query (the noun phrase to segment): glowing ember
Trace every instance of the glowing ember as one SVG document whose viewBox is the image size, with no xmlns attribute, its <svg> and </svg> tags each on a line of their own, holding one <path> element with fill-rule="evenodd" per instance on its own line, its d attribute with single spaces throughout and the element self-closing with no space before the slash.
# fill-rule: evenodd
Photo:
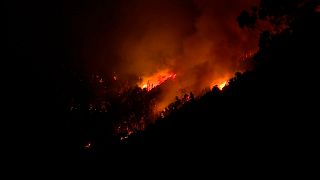
<svg viewBox="0 0 320 180">
<path fill-rule="evenodd" d="M 227 81 L 226 81 L 222 82 L 222 83 L 218 85 L 218 88 L 221 90 L 227 85 Z"/>
<path fill-rule="evenodd" d="M 138 86 L 143 89 L 147 89 L 147 91 L 149 91 L 156 87 L 160 85 L 164 82 L 170 79 L 174 79 L 176 78 L 176 74 L 171 72 L 168 70 L 162 70 L 164 71 L 160 71 L 150 76 L 142 78 L 142 82 L 139 83 Z"/>
<path fill-rule="evenodd" d="M 85 149 L 89 149 L 91 147 L 91 143 L 90 142 L 88 143 L 84 146 Z"/>
<path fill-rule="evenodd" d="M 317 7 L 316 5 L 315 12 L 320 13 L 320 5 L 318 5 Z"/>
</svg>

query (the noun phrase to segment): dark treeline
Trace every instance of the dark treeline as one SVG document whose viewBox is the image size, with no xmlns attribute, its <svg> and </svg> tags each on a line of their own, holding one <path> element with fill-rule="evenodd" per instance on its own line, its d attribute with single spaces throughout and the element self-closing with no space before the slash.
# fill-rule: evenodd
<svg viewBox="0 0 320 180">
<path fill-rule="evenodd" d="M 148 125 L 143 132 L 138 128 L 122 142 L 119 136 L 114 135 L 114 123 L 118 117 L 130 117 L 136 121 L 146 118 L 151 110 L 147 108 L 153 103 L 151 97 L 145 97 L 146 92 L 138 88 L 127 88 L 128 97 L 109 98 L 110 102 L 117 102 L 121 100 L 129 104 L 126 111 L 115 105 L 110 107 L 112 113 L 105 113 L 103 109 L 96 108 L 90 100 L 95 98 L 87 83 L 91 80 L 82 80 L 76 73 L 69 71 L 68 62 L 61 66 L 59 62 L 43 65 L 52 71 L 48 72 L 42 69 L 41 59 L 49 54 L 51 59 L 68 58 L 67 54 L 54 43 L 50 45 L 50 51 L 39 49 L 39 54 L 35 57 L 30 54 L 18 54 L 14 52 L 14 59 L 26 58 L 40 62 L 39 66 L 33 67 L 35 73 L 23 77 L 29 79 L 27 86 L 29 96 L 24 103 L 27 110 L 31 109 L 32 117 L 40 120 L 36 122 L 25 121 L 21 124 L 31 124 L 32 135 L 23 137 L 27 141 L 22 147 L 36 146 L 40 148 L 31 153 L 36 153 L 49 148 L 51 153 L 44 155 L 44 160 L 54 159 L 55 155 L 67 155 L 63 160 L 69 160 L 85 161 L 104 157 L 117 159 L 118 157 L 136 155 L 129 150 L 140 145 L 145 145 L 144 153 L 152 147 L 171 149 L 175 147 L 196 148 L 209 148 L 225 153 L 235 154 L 243 152 L 276 151 L 286 146 L 291 147 L 286 150 L 285 154 L 295 149 L 312 146 L 317 133 L 314 125 L 318 120 L 317 116 L 318 104 L 318 72 L 317 65 L 320 58 L 319 48 L 320 36 L 320 18 L 319 1 L 315 0 L 308 1 L 300 0 L 291 1 L 261 0 L 260 7 L 254 7 L 249 11 L 243 11 L 237 19 L 240 27 L 256 29 L 261 31 L 259 50 L 254 56 L 252 61 L 254 68 L 248 72 L 238 73 L 229 81 L 228 85 L 222 91 L 215 87 L 199 98 L 194 98 L 192 94 L 187 95 L 188 101 L 184 99 L 179 99 L 167 108 L 166 116 L 161 117 L 153 124 Z M 274 28 L 261 30 L 259 23 L 267 20 Z M 70 112 L 70 107 L 74 108 L 74 104 L 87 106 L 79 110 Z M 59 41 L 48 35 L 42 35 L 52 38 L 47 41 Z M 109 108 L 108 102 L 104 102 L 103 107 Z M 24 31 L 33 34 L 32 28 Z M 24 47 L 18 47 L 14 51 L 20 51 Z M 138 112 L 133 114 L 124 114 L 131 111 Z M 32 41 L 46 41 L 39 38 Z M 119 92 L 119 88 L 111 93 Z M 140 92 L 141 96 L 134 96 Z M 27 102 L 32 103 L 29 108 Z M 36 98 L 40 93 L 42 97 Z M 35 86 L 31 91 L 30 86 Z M 43 114 L 37 114 L 40 110 Z M 50 91 L 46 91 L 47 86 Z"/>
</svg>

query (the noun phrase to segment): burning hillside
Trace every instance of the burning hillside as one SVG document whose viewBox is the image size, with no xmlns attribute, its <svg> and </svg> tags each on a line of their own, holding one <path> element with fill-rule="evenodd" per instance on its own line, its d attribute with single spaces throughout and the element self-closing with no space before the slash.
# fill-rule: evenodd
<svg viewBox="0 0 320 180">
<path fill-rule="evenodd" d="M 107 6 L 103 4 L 92 12 L 88 11 L 87 19 L 78 21 L 76 15 L 73 27 L 76 32 L 72 34 L 75 39 L 79 39 L 75 52 L 81 52 L 74 56 L 85 62 L 83 68 L 89 72 L 100 72 L 108 77 L 112 72 L 116 72 L 122 79 L 126 79 L 142 88 L 146 88 L 148 91 L 169 79 L 175 79 L 176 84 L 164 91 L 163 98 L 167 102 L 174 99 L 182 91 L 193 92 L 197 95 L 201 94 L 202 90 L 210 86 L 224 82 L 233 76 L 235 72 L 246 70 L 242 65 L 244 59 L 252 55 L 258 44 L 259 32 L 251 29 L 241 29 L 238 24 L 237 18 L 244 9 L 249 9 L 253 6 L 258 5 L 259 0 L 247 0 L 243 1 L 233 0 L 229 1 L 207 0 L 160 0 L 156 1 L 142 0 L 135 0 L 131 1 L 121 0 Z M 82 29 L 83 26 L 91 28 Z M 112 11 L 107 8 L 113 7 Z"/>
<path fill-rule="evenodd" d="M 164 71 L 160 71 L 150 76 L 143 77 L 141 78 L 141 82 L 139 82 L 138 86 L 143 89 L 147 89 L 147 91 L 149 91 L 156 87 L 160 85 L 164 82 L 171 79 L 175 79 L 176 78 L 176 74 L 171 72 L 168 70 L 162 70 Z"/>
<path fill-rule="evenodd" d="M 237 72 L 241 72 L 247 69 L 245 60 L 251 58 L 256 51 L 258 43 L 259 32 L 251 29 L 241 29 L 238 24 L 237 17 L 243 9 L 248 9 L 258 4 L 258 0 L 247 0 L 243 1 L 233 0 L 227 2 L 215 0 L 161 0 L 157 1 L 141 0 L 130 1 L 122 0 L 110 5 L 115 9 L 108 11 L 104 9 L 104 4 L 93 12 L 88 11 L 87 20 L 74 21 L 75 33 L 72 33 L 75 39 L 80 39 L 75 46 L 76 58 L 85 61 L 83 69 L 90 73 L 99 71 L 99 76 L 94 76 L 94 82 L 89 85 L 95 92 L 91 93 L 88 103 L 81 108 L 91 111 L 96 110 L 108 114 L 113 122 L 114 132 L 123 138 L 135 131 L 142 130 L 146 124 L 151 122 L 164 112 L 169 105 L 177 101 L 186 102 L 191 96 L 200 96 L 205 89 L 216 86 L 221 90 L 228 84 L 228 80 Z M 74 100 L 72 107 L 80 107 Z M 91 28 L 82 29 L 83 26 Z M 106 19 L 101 17 L 111 17 Z"/>
</svg>

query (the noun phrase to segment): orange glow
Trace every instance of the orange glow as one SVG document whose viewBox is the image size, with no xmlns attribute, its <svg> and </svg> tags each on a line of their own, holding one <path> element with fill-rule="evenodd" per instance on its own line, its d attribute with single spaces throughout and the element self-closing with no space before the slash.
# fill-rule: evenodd
<svg viewBox="0 0 320 180">
<path fill-rule="evenodd" d="M 240 58 L 243 62 L 244 61 L 248 60 L 254 56 L 258 51 L 258 49 L 256 48 L 254 48 L 248 51 L 245 51 L 244 54 L 241 55 Z"/>
<path fill-rule="evenodd" d="M 144 89 L 148 87 L 147 83 L 146 85 L 145 83 L 142 87 L 142 89 Z"/>
<path fill-rule="evenodd" d="M 167 80 L 171 79 L 175 79 L 176 78 L 176 74 L 171 72 L 167 69 L 158 72 L 150 76 L 143 77 L 141 82 L 138 85 L 139 87 L 143 89 L 147 89 L 147 91 L 149 91 L 156 87 L 160 85 Z"/>
<path fill-rule="evenodd" d="M 227 81 L 223 81 L 225 82 L 220 83 L 218 86 L 218 87 L 221 91 L 227 84 Z"/>
<path fill-rule="evenodd" d="M 224 87 L 228 85 L 228 80 L 224 80 L 226 81 L 218 81 L 218 84 L 217 82 L 211 83 L 210 87 L 215 87 L 216 86 L 221 90 L 223 90 Z"/>
</svg>

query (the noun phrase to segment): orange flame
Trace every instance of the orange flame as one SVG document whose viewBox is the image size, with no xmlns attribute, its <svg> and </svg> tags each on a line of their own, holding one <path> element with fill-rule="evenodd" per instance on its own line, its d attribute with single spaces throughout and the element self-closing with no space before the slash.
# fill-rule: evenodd
<svg viewBox="0 0 320 180">
<path fill-rule="evenodd" d="M 171 72 L 167 69 L 158 72 L 150 76 L 144 77 L 143 77 L 141 82 L 138 85 L 139 87 L 143 89 L 147 89 L 147 91 L 149 91 L 158 86 L 169 79 L 174 79 L 176 78 L 176 74 Z"/>
<path fill-rule="evenodd" d="M 211 83 L 210 87 L 215 87 L 216 86 L 221 90 L 223 90 L 224 87 L 228 85 L 228 80 L 223 80 L 225 81 L 217 81 L 220 83 L 214 82 L 216 83 Z"/>
<path fill-rule="evenodd" d="M 227 81 L 223 81 L 225 82 L 220 83 L 218 86 L 218 87 L 221 91 L 227 84 Z"/>
</svg>

